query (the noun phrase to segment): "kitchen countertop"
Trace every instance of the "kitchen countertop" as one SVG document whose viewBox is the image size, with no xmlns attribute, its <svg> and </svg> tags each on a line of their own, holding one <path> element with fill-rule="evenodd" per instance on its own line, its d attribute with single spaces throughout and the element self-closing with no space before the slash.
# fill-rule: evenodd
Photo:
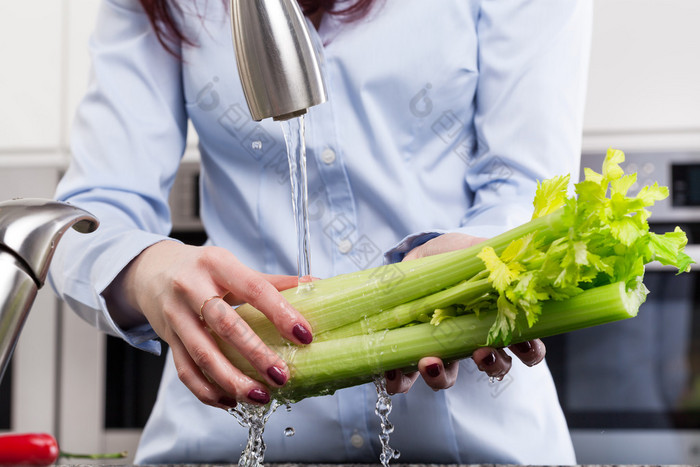
<svg viewBox="0 0 700 467">
<path fill-rule="evenodd" d="M 513 465 L 503 464 L 404 464 L 395 464 L 393 463 L 389 466 L 396 467 L 514 467 Z M 264 464 L 265 467 L 341 467 L 381 467 L 381 464 L 311 464 L 289 463 L 287 464 Z M 236 467 L 238 464 L 168 464 L 166 465 L 159 465 L 156 467 Z M 646 465 L 596 464 L 578 464 L 582 467 L 662 467 L 658 465 Z M 93 467 L 101 465 L 104 467 L 127 466 L 132 464 L 126 464 L 110 463 L 108 464 L 57 464 L 57 467 L 71 467 L 88 466 Z M 563 466 L 546 466 L 549 467 L 565 467 Z M 679 465 L 673 467 L 687 467 Z"/>
</svg>

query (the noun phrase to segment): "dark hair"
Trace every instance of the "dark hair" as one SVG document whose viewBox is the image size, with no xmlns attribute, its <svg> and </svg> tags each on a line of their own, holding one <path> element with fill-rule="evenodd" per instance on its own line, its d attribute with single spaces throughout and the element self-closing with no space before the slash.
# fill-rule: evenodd
<svg viewBox="0 0 700 467">
<path fill-rule="evenodd" d="M 172 12 L 171 7 L 179 11 L 179 5 L 175 2 L 168 2 L 168 0 L 139 0 L 146 13 L 159 41 L 170 53 L 177 54 L 173 48 L 174 44 L 183 43 L 189 45 L 195 45 L 193 41 L 189 38 L 179 29 Z M 305 15 L 309 16 L 321 11 L 325 14 L 331 14 L 339 17 L 344 21 L 349 23 L 363 18 L 368 12 L 374 0 L 359 0 L 344 8 L 333 10 L 337 0 L 297 0 Z"/>
<path fill-rule="evenodd" d="M 326 13 L 340 17 L 343 21 L 352 22 L 363 18 L 368 12 L 374 0 L 358 0 L 347 7 L 336 10 L 333 10 L 337 0 L 297 0 L 305 15 L 312 15 L 320 10 Z"/>
</svg>

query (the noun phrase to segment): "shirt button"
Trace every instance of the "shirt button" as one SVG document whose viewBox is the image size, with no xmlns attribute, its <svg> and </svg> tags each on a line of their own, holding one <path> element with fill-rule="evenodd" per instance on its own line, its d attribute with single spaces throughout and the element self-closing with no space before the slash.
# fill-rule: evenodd
<svg viewBox="0 0 700 467">
<path fill-rule="evenodd" d="M 350 441 L 352 445 L 356 448 L 361 448 L 364 444 L 364 440 L 362 436 L 358 433 L 354 433 L 350 438 Z"/>
<path fill-rule="evenodd" d="M 347 239 L 344 239 L 338 243 L 338 249 L 342 254 L 346 254 L 352 250 L 353 245 L 351 241 Z"/>
<path fill-rule="evenodd" d="M 336 152 L 329 148 L 324 149 L 321 154 L 321 159 L 326 165 L 330 165 L 331 164 L 335 161 L 336 157 Z"/>
</svg>

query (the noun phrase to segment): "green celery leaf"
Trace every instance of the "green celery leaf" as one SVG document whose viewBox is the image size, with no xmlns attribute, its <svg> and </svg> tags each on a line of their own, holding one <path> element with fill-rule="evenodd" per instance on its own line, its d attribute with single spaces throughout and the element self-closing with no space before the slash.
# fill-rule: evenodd
<svg viewBox="0 0 700 467">
<path fill-rule="evenodd" d="M 629 246 L 633 244 L 638 238 L 644 234 L 644 233 L 632 218 L 626 217 L 621 218 L 621 219 L 610 222 L 611 232 L 615 238 L 619 240 L 623 245 Z"/>
<path fill-rule="evenodd" d="M 652 258 L 665 265 L 669 265 L 677 267 L 679 272 L 686 272 L 690 271 L 690 265 L 694 263 L 693 259 L 682 251 L 687 243 L 687 235 L 677 226 L 673 232 L 668 232 L 662 235 L 650 233 L 650 249 L 652 253 Z"/>
<path fill-rule="evenodd" d="M 668 187 L 661 186 L 660 187 L 656 181 L 652 186 L 644 186 L 635 197 L 643 202 L 644 206 L 653 206 L 657 200 L 658 201 L 663 200 L 669 196 L 669 192 Z"/>
<path fill-rule="evenodd" d="M 570 178 L 568 174 L 565 176 L 557 176 L 538 183 L 535 197 L 533 203 L 535 209 L 532 218 L 535 219 L 551 213 L 555 211 L 563 206 L 567 197 L 567 191 Z"/>
<path fill-rule="evenodd" d="M 512 332 L 515 328 L 515 323 L 517 316 L 517 310 L 515 306 L 507 300 L 505 296 L 500 295 L 497 300 L 497 316 L 494 323 L 489 330 L 486 345 L 493 346 L 507 346 L 512 340 Z"/>
<path fill-rule="evenodd" d="M 503 293 L 511 283 L 518 275 L 524 269 L 521 264 L 516 262 L 506 263 L 500 259 L 492 247 L 484 247 L 477 255 L 484 263 L 486 268 L 490 271 L 489 278 L 496 290 Z"/>
<path fill-rule="evenodd" d="M 610 185 L 611 187 L 611 191 L 613 194 L 617 193 L 625 197 L 632 185 L 636 182 L 637 178 L 637 173 L 632 173 L 634 174 L 627 175 L 615 180 L 611 181 Z"/>
<path fill-rule="evenodd" d="M 624 174 L 624 172 L 620 165 L 625 159 L 624 153 L 622 151 L 610 148 L 607 152 L 603 165 L 603 177 L 609 181 L 620 179 Z"/>
<path fill-rule="evenodd" d="M 598 173 L 593 170 L 589 168 L 584 168 L 584 180 L 595 184 L 600 185 L 603 183 L 603 175 Z"/>
<path fill-rule="evenodd" d="M 577 194 L 580 202 L 591 203 L 596 206 L 605 201 L 605 188 L 601 186 L 602 185 L 591 180 L 585 180 L 575 185 Z M 590 206 L 585 206 L 585 208 L 590 209 Z"/>
<path fill-rule="evenodd" d="M 524 300 L 518 302 L 519 307 L 524 310 L 527 321 L 528 327 L 532 327 L 537 321 L 540 314 L 542 310 L 542 306 L 540 302 L 531 302 Z"/>
<path fill-rule="evenodd" d="M 459 315 L 457 307 L 453 306 L 448 307 L 435 309 L 430 320 L 430 324 L 437 326 L 446 319 L 452 318 Z"/>
</svg>

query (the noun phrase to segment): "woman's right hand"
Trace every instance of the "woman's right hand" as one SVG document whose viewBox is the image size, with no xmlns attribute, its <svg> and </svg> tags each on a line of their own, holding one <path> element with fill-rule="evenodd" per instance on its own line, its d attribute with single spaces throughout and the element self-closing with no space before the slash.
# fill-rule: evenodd
<svg viewBox="0 0 700 467">
<path fill-rule="evenodd" d="M 173 241 L 163 241 L 150 246 L 134 259 L 118 278 L 119 290 L 110 290 L 109 298 L 120 292 L 129 306 L 143 314 L 160 338 L 170 345 L 179 378 L 200 401 L 211 406 L 229 408 L 242 401 L 265 405 L 270 399 L 270 393 L 265 385 L 245 375 L 222 354 L 210 333 L 208 328 L 237 349 L 257 370 L 270 387 L 280 387 L 289 379 L 289 370 L 285 362 L 263 343 L 231 306 L 247 302 L 265 314 L 275 325 L 282 336 L 297 344 L 308 344 L 312 341 L 311 326 L 283 297 L 278 291 L 297 286 L 296 276 L 265 275 L 246 267 L 229 251 L 216 247 L 193 247 Z"/>
</svg>

